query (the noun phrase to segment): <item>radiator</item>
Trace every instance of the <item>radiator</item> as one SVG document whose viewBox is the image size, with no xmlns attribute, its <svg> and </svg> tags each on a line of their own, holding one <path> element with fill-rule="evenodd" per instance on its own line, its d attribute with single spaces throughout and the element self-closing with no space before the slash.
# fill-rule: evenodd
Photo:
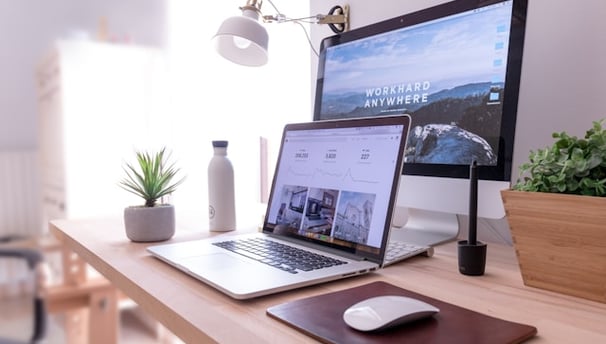
<svg viewBox="0 0 606 344">
<path fill-rule="evenodd" d="M 34 150 L 14 150 L 6 151 L 0 150 L 0 238 L 7 237 L 29 237 L 42 233 L 43 229 L 42 225 L 39 168 L 38 152 Z M 4 298 L 24 294 L 29 288 L 27 269 L 23 262 L 12 260 L 7 258 L 0 260 L 0 301 Z"/>
<path fill-rule="evenodd" d="M 7 236 L 32 236 L 37 235 L 45 231 L 42 224 L 39 166 L 39 157 L 36 150 L 14 150 L 4 151 L 0 150 L 0 237 Z"/>
</svg>

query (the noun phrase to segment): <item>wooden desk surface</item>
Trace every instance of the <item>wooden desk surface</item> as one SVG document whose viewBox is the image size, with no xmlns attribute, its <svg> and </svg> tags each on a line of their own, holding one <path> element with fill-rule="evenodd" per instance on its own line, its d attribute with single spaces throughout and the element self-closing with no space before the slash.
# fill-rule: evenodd
<svg viewBox="0 0 606 344">
<path fill-rule="evenodd" d="M 450 243 L 437 247 L 433 258 L 417 257 L 370 274 L 245 301 L 237 301 L 154 258 L 145 251 L 147 244 L 133 243 L 126 239 L 121 219 L 92 219 L 87 220 L 57 220 L 50 223 L 51 232 L 159 321 L 186 342 L 197 343 L 214 341 L 223 343 L 296 342 L 311 342 L 310 338 L 265 314 L 267 308 L 290 300 L 339 290 L 380 280 L 435 298 L 489 315 L 535 326 L 539 331 L 531 343 L 606 343 L 606 304 L 591 301 L 524 286 L 518 268 L 513 248 L 489 243 L 486 274 L 475 278 L 458 273 L 456 243 Z M 195 231 L 179 228 L 171 242 L 202 238 L 210 235 L 206 230 Z"/>
</svg>

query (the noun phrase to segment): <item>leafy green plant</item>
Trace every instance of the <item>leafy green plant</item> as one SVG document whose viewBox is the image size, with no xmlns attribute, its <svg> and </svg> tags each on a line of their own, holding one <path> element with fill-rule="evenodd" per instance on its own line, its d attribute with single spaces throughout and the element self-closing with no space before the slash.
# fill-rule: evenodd
<svg viewBox="0 0 606 344">
<path fill-rule="evenodd" d="M 606 196 L 606 131 L 602 126 L 604 119 L 593 122 L 593 127 L 587 131 L 585 137 L 580 139 L 574 136 L 570 136 L 564 132 L 552 134 L 556 142 L 550 147 L 530 152 L 529 161 L 520 166 L 520 174 L 523 179 L 518 181 L 512 188 L 516 190 L 574 194 L 596 196 Z"/>
<path fill-rule="evenodd" d="M 154 153 L 144 152 L 136 152 L 139 169 L 135 168 L 132 164 L 128 163 L 123 168 L 127 176 L 119 183 L 123 189 L 143 198 L 145 202 L 144 206 L 149 207 L 155 206 L 158 200 L 162 197 L 172 193 L 184 180 L 184 178 L 172 182 L 179 170 L 174 164 L 169 162 L 170 156 L 164 147 L 158 152 Z"/>
</svg>

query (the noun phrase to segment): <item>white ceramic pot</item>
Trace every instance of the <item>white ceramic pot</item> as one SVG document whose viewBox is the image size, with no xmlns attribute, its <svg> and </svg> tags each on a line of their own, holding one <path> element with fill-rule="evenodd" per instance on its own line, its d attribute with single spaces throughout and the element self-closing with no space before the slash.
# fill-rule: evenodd
<svg viewBox="0 0 606 344">
<path fill-rule="evenodd" d="M 175 213 L 174 206 L 165 204 L 153 207 L 133 206 L 125 208 L 124 213 L 124 220 L 126 235 L 131 241 L 138 242 L 147 242 L 162 241 L 170 239 L 175 234 Z"/>
</svg>

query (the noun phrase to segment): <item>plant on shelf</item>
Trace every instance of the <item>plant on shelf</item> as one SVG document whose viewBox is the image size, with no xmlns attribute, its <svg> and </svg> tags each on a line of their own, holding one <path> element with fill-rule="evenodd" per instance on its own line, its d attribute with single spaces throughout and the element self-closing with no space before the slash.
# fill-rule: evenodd
<svg viewBox="0 0 606 344">
<path fill-rule="evenodd" d="M 556 142 L 550 147 L 530 152 L 529 161 L 520 166 L 520 174 L 524 176 L 523 180 L 519 180 L 513 187 L 514 190 L 574 194 L 606 197 L 606 131 L 602 126 L 603 120 L 593 122 L 593 127 L 587 131 L 585 137 L 580 139 L 575 136 L 571 136 L 564 132 L 552 134 Z"/>
<path fill-rule="evenodd" d="M 184 180 L 183 178 L 177 180 L 176 176 L 180 170 L 175 164 L 170 162 L 170 155 L 164 147 L 159 151 L 154 153 L 146 152 L 136 152 L 137 164 L 126 163 L 123 169 L 127 176 L 118 184 L 125 190 L 143 198 L 145 204 L 137 206 L 130 206 L 124 209 L 124 220 L 127 237 L 133 241 L 145 242 L 166 240 L 171 238 L 175 231 L 174 205 L 162 203 L 162 198 L 173 193 Z"/>
<path fill-rule="evenodd" d="M 606 211 L 606 131 L 602 126 L 606 118 L 595 122 L 582 139 L 563 132 L 552 134 L 555 141 L 550 147 L 530 152 L 529 161 L 520 166 L 521 178 L 512 186 L 512 190 L 502 190 L 501 194 L 524 284 L 566 294 L 606 303 L 606 278 L 601 267 L 606 266 Z"/>
</svg>

